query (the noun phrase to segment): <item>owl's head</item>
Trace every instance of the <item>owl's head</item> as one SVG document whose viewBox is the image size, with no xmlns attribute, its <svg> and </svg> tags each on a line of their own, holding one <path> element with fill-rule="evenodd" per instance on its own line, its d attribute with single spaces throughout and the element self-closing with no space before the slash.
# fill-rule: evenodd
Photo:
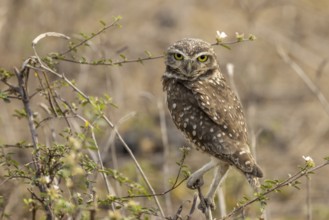
<svg viewBox="0 0 329 220">
<path fill-rule="evenodd" d="M 166 71 L 165 75 L 169 77 L 182 79 L 187 80 L 195 79 L 199 77 L 204 75 L 211 74 L 213 70 L 218 68 L 218 64 L 216 59 L 216 55 L 210 43 L 208 43 L 200 39 L 189 38 L 185 38 L 175 43 L 168 48 L 165 57 Z"/>
</svg>

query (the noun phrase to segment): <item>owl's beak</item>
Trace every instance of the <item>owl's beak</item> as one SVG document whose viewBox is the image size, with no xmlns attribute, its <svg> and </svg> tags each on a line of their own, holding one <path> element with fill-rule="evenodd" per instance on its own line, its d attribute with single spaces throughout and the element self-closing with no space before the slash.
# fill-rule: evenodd
<svg viewBox="0 0 329 220">
<path fill-rule="evenodd" d="M 191 71 L 192 73 L 193 67 L 193 63 L 192 62 L 194 61 L 187 61 L 187 63 L 185 67 L 185 70 L 186 74 L 190 75 Z"/>
</svg>

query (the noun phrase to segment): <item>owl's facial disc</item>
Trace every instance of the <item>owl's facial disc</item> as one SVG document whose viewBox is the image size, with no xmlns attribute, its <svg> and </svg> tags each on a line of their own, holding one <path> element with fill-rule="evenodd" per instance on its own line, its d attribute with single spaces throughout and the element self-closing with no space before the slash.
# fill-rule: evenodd
<svg viewBox="0 0 329 220">
<path fill-rule="evenodd" d="M 213 49 L 210 44 L 202 40 L 190 38 L 186 38 L 176 42 L 167 49 L 166 58 L 166 76 L 185 80 L 193 80 L 211 72 L 211 71 L 219 67 L 216 60 L 216 55 Z"/>
<path fill-rule="evenodd" d="M 179 51 L 174 50 L 167 54 L 167 65 L 171 67 L 176 73 L 189 79 L 198 77 L 206 72 L 210 69 L 211 69 L 211 65 L 208 63 L 211 63 L 212 59 L 213 59 L 211 54 L 207 52 L 203 52 L 189 56 Z"/>
</svg>

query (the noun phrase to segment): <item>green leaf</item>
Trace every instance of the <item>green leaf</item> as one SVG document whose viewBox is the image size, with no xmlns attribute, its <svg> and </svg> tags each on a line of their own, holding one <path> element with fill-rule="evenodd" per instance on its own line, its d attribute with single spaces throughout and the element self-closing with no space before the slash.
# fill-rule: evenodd
<svg viewBox="0 0 329 220">
<path fill-rule="evenodd" d="M 280 180 L 272 180 L 269 179 L 265 180 L 265 183 L 270 184 L 276 185 L 279 181 Z"/>
<path fill-rule="evenodd" d="M 27 116 L 27 115 L 24 109 L 20 109 L 19 111 L 19 109 L 15 109 L 14 112 L 16 112 L 12 115 L 14 116 L 18 118 L 19 119 L 28 117 Z"/>
<path fill-rule="evenodd" d="M 240 42 L 244 40 L 244 34 L 242 33 L 243 34 L 239 34 L 237 31 L 236 33 L 236 38 L 238 42 Z"/>
<path fill-rule="evenodd" d="M 85 39 L 88 39 L 90 37 L 86 34 L 81 32 L 80 34 L 79 32 L 80 36 L 81 36 Z"/>
<path fill-rule="evenodd" d="M 106 26 L 106 22 L 102 20 L 98 21 L 104 26 Z"/>
<path fill-rule="evenodd" d="M 3 68 L 0 68 L 0 76 L 1 80 L 6 80 L 8 78 L 12 77 L 14 74 L 11 72 Z"/>
<path fill-rule="evenodd" d="M 251 34 L 250 34 L 248 38 L 250 41 L 253 41 L 257 39 L 255 35 Z"/>
<path fill-rule="evenodd" d="M 118 55 L 125 61 L 127 60 L 126 56 L 123 54 Z"/>
<path fill-rule="evenodd" d="M 123 17 L 119 15 L 114 17 L 114 21 L 116 21 L 116 22 L 121 20 L 122 18 Z"/>
<path fill-rule="evenodd" d="M 0 99 L 3 99 L 4 102 L 9 103 L 10 103 L 10 99 L 9 99 L 7 94 L 3 92 L 0 91 Z"/>
<path fill-rule="evenodd" d="M 153 57 L 152 56 L 151 52 L 147 50 L 144 51 L 144 52 L 148 57 L 149 58 Z"/>
<path fill-rule="evenodd" d="M 86 58 L 85 57 L 81 57 L 79 61 L 79 63 L 81 63 L 82 64 L 87 63 Z"/>
</svg>

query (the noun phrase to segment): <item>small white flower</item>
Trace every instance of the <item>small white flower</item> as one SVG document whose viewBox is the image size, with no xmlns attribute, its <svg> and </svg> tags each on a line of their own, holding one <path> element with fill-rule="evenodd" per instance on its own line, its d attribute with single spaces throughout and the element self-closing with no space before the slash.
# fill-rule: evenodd
<svg viewBox="0 0 329 220">
<path fill-rule="evenodd" d="M 221 40 L 227 37 L 227 34 L 224 32 L 217 31 L 216 34 L 217 32 L 217 37 L 216 35 L 217 39 L 219 39 Z"/>
<path fill-rule="evenodd" d="M 41 176 L 39 180 L 41 183 L 46 184 L 50 183 L 50 181 L 51 181 L 49 176 Z"/>
<path fill-rule="evenodd" d="M 244 40 L 244 34 L 243 33 L 241 34 L 237 32 L 234 34 L 236 34 L 236 38 L 238 42 L 240 42 Z"/>
<path fill-rule="evenodd" d="M 307 162 L 312 161 L 314 160 L 309 156 L 305 156 L 307 157 L 303 156 L 302 155 L 303 159 Z"/>
<path fill-rule="evenodd" d="M 305 161 L 307 166 L 310 167 L 314 167 L 315 165 L 314 161 L 313 160 L 310 156 L 302 156 L 302 157 Z"/>
<path fill-rule="evenodd" d="M 46 183 L 50 183 L 50 177 L 48 176 L 44 176 L 44 178 L 46 182 Z"/>
</svg>

